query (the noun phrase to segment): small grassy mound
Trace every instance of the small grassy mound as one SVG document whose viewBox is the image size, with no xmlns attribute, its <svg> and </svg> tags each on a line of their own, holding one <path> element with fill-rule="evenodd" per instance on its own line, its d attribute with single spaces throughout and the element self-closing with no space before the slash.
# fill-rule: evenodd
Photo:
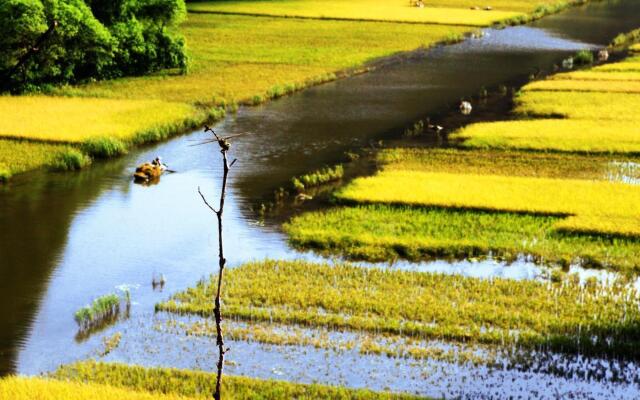
<svg viewBox="0 0 640 400">
<path fill-rule="evenodd" d="M 266 261 L 245 264 L 228 272 L 224 289 L 226 318 L 235 318 L 399 334 L 407 336 L 499 344 L 512 343 L 527 347 L 539 346 L 561 351 L 620 355 L 634 358 L 638 356 L 640 312 L 638 295 L 634 285 L 618 282 L 607 288 L 591 281 L 586 287 L 571 278 L 558 279 L 558 282 L 516 281 L 505 279 L 479 279 L 452 275 L 372 269 L 342 264 L 335 265 L 317 264 L 301 261 Z M 213 308 L 212 300 L 216 281 L 212 278 L 172 297 L 169 301 L 156 305 L 157 310 L 205 315 L 211 315 Z"/>
<path fill-rule="evenodd" d="M 75 148 L 67 148 L 57 153 L 49 163 L 49 167 L 54 171 L 73 171 L 81 169 L 91 164 L 91 158 Z"/>
<path fill-rule="evenodd" d="M 70 382 L 71 387 L 79 384 L 74 382 L 91 382 L 91 384 L 105 385 L 141 393 L 151 394 L 161 400 L 167 396 L 171 399 L 186 398 L 211 398 L 215 383 L 215 375 L 203 372 L 162 368 L 147 368 L 118 364 L 98 363 L 89 361 L 60 367 L 54 374 L 55 378 Z M 222 385 L 223 398 L 240 400 L 330 399 L 353 400 L 383 400 L 392 399 L 403 400 L 418 399 L 419 397 L 409 395 L 373 392 L 368 390 L 358 390 L 327 386 L 298 384 L 280 381 L 239 377 L 224 375 Z M 55 400 L 79 399 L 92 398 L 93 397 L 59 397 Z M 124 399 L 129 397 L 106 397 L 104 399 Z M 32 398 L 21 397 L 14 400 L 32 400 Z M 138 400 L 137 396 L 131 399 Z"/>
</svg>

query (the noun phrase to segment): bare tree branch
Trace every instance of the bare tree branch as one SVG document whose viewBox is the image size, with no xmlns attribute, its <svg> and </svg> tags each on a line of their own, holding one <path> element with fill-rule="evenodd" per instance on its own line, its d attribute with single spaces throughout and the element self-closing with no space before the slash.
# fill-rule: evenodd
<svg viewBox="0 0 640 400">
<path fill-rule="evenodd" d="M 198 192 L 202 199 L 205 205 L 212 211 L 216 214 L 218 214 L 218 211 L 210 205 L 205 197 L 202 193 L 200 189 L 200 187 L 198 187 Z"/>
</svg>

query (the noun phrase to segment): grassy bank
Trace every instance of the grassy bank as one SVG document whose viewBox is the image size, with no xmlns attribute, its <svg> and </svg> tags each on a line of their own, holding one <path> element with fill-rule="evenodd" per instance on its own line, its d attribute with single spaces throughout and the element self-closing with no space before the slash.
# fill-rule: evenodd
<svg viewBox="0 0 640 400">
<path fill-rule="evenodd" d="M 108 385 L 112 387 L 155 396 L 159 399 L 164 399 L 166 395 L 170 398 L 210 398 L 215 384 L 214 374 L 195 371 L 160 368 L 147 368 L 132 366 L 91 362 L 84 362 L 60 367 L 52 377 L 68 382 L 72 387 L 80 382 L 88 382 L 93 385 Z M 320 385 L 306 385 L 279 381 L 230 376 L 223 376 L 223 398 L 242 400 L 254 399 L 271 400 L 300 399 L 336 399 L 371 400 L 396 399 L 401 400 L 418 399 L 419 397 L 409 395 L 373 392 L 368 390 L 358 390 Z M 9 397 L 18 400 L 31 400 L 33 397 Z M 5 384 L 9 389 L 12 385 L 12 380 L 8 380 Z M 105 397 L 104 399 L 121 399 L 125 397 Z M 66 400 L 66 397 L 55 397 L 56 400 Z M 67 399 L 86 398 L 84 397 L 70 397 Z"/>
<path fill-rule="evenodd" d="M 633 56 L 622 61 L 579 71 L 554 75 L 548 79 L 526 85 L 516 99 L 516 113 L 522 117 L 518 120 L 472 124 L 453 134 L 452 138 L 462 141 L 464 147 L 485 149 L 490 148 L 592 153 L 640 153 L 640 137 L 637 133 L 637 127 L 640 117 L 629 110 L 640 106 L 640 58 Z"/>
<path fill-rule="evenodd" d="M 619 283 L 607 289 L 593 282 L 584 287 L 569 277 L 554 283 L 500 279 L 487 280 L 450 275 L 371 269 L 341 264 L 336 266 L 296 261 L 265 261 L 246 264 L 228 272 L 224 295 L 226 317 L 378 332 L 384 332 L 416 337 L 500 344 L 516 343 L 522 346 L 539 346 L 561 351 L 612 354 L 637 357 L 639 315 L 637 294 L 632 286 Z M 212 314 L 213 281 L 207 281 L 173 296 L 169 301 L 157 305 L 157 310 L 205 315 Z"/>
</svg>

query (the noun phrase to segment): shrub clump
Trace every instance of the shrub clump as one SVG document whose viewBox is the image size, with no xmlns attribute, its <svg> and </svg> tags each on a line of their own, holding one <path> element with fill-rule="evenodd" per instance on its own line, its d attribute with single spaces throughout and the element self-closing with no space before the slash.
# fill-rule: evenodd
<svg viewBox="0 0 640 400">
<path fill-rule="evenodd" d="M 588 50 L 579 50 L 573 58 L 573 60 L 574 64 L 579 65 L 589 65 L 593 63 L 594 61 L 594 56 L 592 52 Z"/>
</svg>

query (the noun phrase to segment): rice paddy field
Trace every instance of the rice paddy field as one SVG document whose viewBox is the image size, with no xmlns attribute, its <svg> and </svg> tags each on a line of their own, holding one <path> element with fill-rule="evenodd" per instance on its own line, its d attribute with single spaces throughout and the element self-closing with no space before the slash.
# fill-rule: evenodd
<svg viewBox="0 0 640 400">
<path fill-rule="evenodd" d="M 156 368 L 147 369 L 140 367 L 117 364 L 99 363 L 90 361 L 61 367 L 52 376 L 44 378 L 6 378 L 0 381 L 0 395 L 3 399 L 22 400 L 76 400 L 85 399 L 108 400 L 181 400 L 210 398 L 214 388 L 215 376 L 209 373 Z M 371 400 L 394 399 L 404 400 L 419 399 L 416 396 L 375 392 L 364 390 L 354 390 L 318 385 L 306 385 L 270 380 L 263 380 L 231 376 L 224 379 L 223 386 L 226 399 L 255 399 L 282 400 L 294 398 Z"/>
<path fill-rule="evenodd" d="M 349 329 L 359 331 L 382 332 L 422 338 L 433 338 L 459 341 L 500 344 L 508 343 L 556 350 L 633 356 L 635 328 L 626 324 L 637 322 L 637 295 L 633 286 L 620 282 L 611 287 L 597 286 L 590 288 L 567 278 L 555 284 L 531 281 L 491 280 L 468 278 L 457 276 L 371 269 L 345 265 L 324 265 L 298 261 L 265 261 L 246 264 L 228 272 L 225 290 L 226 315 L 231 318 Z M 168 301 L 157 306 L 157 310 L 183 314 L 211 315 L 213 311 L 211 299 L 215 289 L 215 280 L 198 283 L 196 287 L 175 295 Z M 602 295 L 609 290 L 612 295 Z"/>
<path fill-rule="evenodd" d="M 640 104 L 637 81 L 640 73 L 640 64 L 637 56 L 632 56 L 624 60 L 579 71 L 557 74 L 548 79 L 527 84 L 516 99 L 515 113 L 522 118 L 514 120 L 473 124 L 453 134 L 453 138 L 461 140 L 464 147 L 485 149 L 489 148 L 592 153 L 619 153 L 632 154 L 640 152 L 640 137 L 637 132 L 637 114 L 629 111 Z"/>
</svg>

